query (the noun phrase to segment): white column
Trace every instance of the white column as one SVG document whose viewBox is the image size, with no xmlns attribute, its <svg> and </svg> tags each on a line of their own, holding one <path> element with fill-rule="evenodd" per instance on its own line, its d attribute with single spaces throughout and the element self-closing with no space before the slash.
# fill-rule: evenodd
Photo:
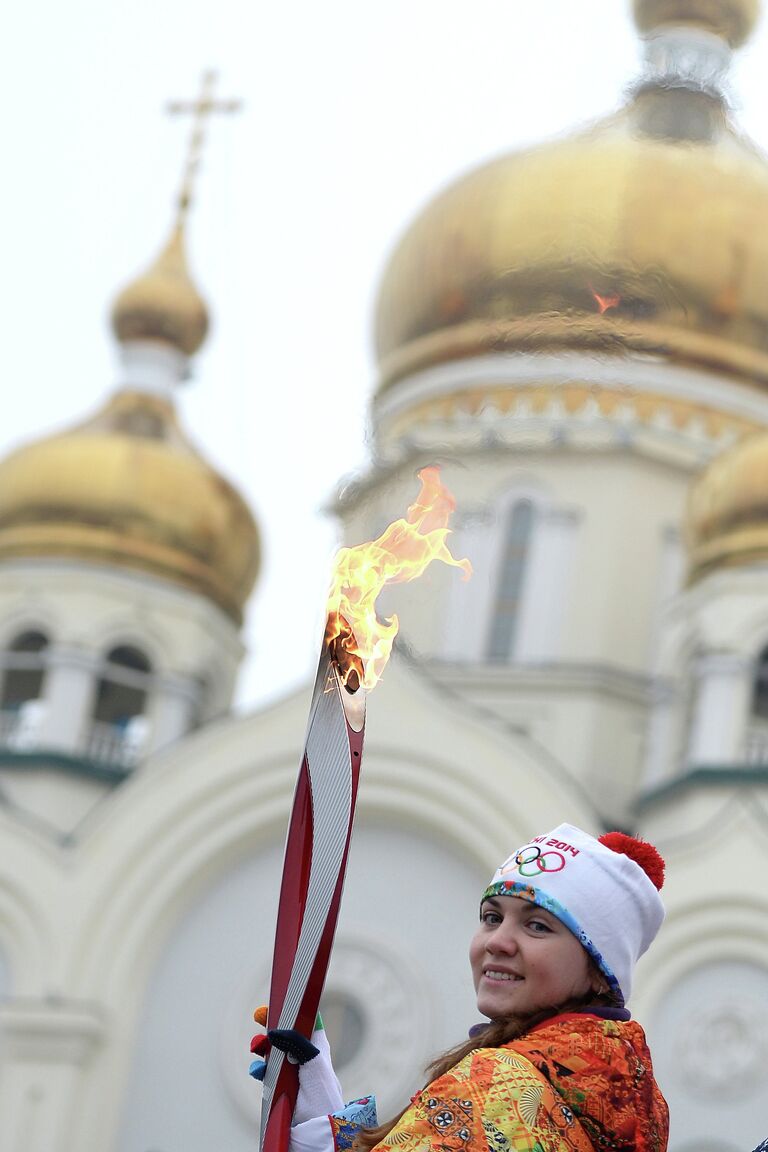
<svg viewBox="0 0 768 1152">
<path fill-rule="evenodd" d="M 679 527 L 667 524 L 661 530 L 661 547 L 649 633 L 649 659 L 653 664 L 658 654 L 666 611 L 674 598 L 682 589 L 685 572 L 685 553 Z"/>
<path fill-rule="evenodd" d="M 176 741 L 190 730 L 195 710 L 199 703 L 200 685 L 194 681 L 185 678 L 165 676 L 157 678 L 152 689 L 150 706 L 148 714 L 149 732 L 145 753 L 150 754 Z"/>
<path fill-rule="evenodd" d="M 175 387 L 187 377 L 189 370 L 188 358 L 172 347 L 153 341 L 145 341 L 134 340 L 122 343 L 120 350 L 121 368 L 119 382 L 120 388 L 129 391 L 139 391 L 167 399 L 171 399 Z"/>
<path fill-rule="evenodd" d="M 652 703 L 648 721 L 644 762 L 643 784 L 647 788 L 651 788 L 668 779 L 677 766 L 675 761 L 679 702 L 669 682 L 656 680 L 652 688 Z"/>
<path fill-rule="evenodd" d="M 69 752 L 80 751 L 93 702 L 97 669 L 97 662 L 93 654 L 75 647 L 56 646 L 50 650 L 43 694 L 45 707 L 40 729 L 39 743 L 42 747 L 59 749 Z"/>
<path fill-rule="evenodd" d="M 694 707 L 688 746 L 688 761 L 690 765 L 721 764 L 732 764 L 740 760 L 749 703 L 753 662 L 748 658 L 731 653 L 715 652 L 702 655 L 694 668 L 695 681 Z"/>
<path fill-rule="evenodd" d="M 70 1141 L 73 1111 L 78 1104 L 80 1081 L 106 1034 L 103 1020 L 91 1006 L 42 1001 L 11 1001 L 0 1005 L 0 1051 L 2 1055 L 2 1077 L 0 1083 L 0 1152 L 72 1152 Z"/>
<path fill-rule="evenodd" d="M 527 561 L 522 590 L 515 656 L 521 662 L 539 662 L 557 659 L 560 655 L 562 632 L 568 601 L 568 581 L 579 518 L 579 514 L 571 509 L 538 505 L 535 512 L 529 555 Z"/>
</svg>

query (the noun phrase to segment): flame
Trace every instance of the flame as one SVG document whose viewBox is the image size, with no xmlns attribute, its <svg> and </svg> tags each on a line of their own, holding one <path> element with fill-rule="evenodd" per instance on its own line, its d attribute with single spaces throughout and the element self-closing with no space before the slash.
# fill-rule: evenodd
<svg viewBox="0 0 768 1152">
<path fill-rule="evenodd" d="M 338 665 L 342 681 L 351 692 L 361 685 L 369 691 L 377 683 L 388 660 L 400 624 L 396 615 L 381 621 L 375 611 L 376 599 L 385 586 L 410 581 L 420 576 L 434 559 L 463 570 L 465 580 L 473 571 L 469 559 L 456 560 L 447 548 L 448 522 L 456 504 L 453 495 L 441 484 L 439 467 L 429 466 L 418 472 L 421 489 L 415 501 L 408 509 L 405 517 L 392 522 L 377 540 L 339 550 L 329 597 L 326 641 Z"/>
<path fill-rule="evenodd" d="M 617 307 L 621 301 L 621 297 L 619 294 L 603 295 L 599 294 L 590 286 L 591 293 L 597 304 L 599 312 L 602 316 L 609 309 Z"/>
</svg>

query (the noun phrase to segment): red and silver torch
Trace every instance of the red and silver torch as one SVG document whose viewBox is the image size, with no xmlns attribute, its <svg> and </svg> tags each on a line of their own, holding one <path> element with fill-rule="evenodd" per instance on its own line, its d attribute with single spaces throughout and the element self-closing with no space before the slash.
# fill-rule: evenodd
<svg viewBox="0 0 768 1152">
<path fill-rule="evenodd" d="M 437 466 L 420 471 L 421 491 L 404 518 L 394 521 L 377 540 L 339 551 L 329 600 L 327 623 L 311 704 L 305 747 L 301 762 L 288 829 L 274 947 L 269 1004 L 269 1028 L 292 1029 L 311 1036 L 330 956 L 343 888 L 361 766 L 367 694 L 381 676 L 399 626 L 396 615 L 383 622 L 376 616 L 375 603 L 384 586 L 417 578 L 433 559 L 461 568 L 467 578 L 472 571 L 468 560 L 455 561 L 447 547 L 448 523 L 456 502 L 441 483 Z M 269 1053 L 263 1084 L 260 1152 L 286 1152 L 298 1088 L 297 1067 L 275 1046 Z"/>
</svg>

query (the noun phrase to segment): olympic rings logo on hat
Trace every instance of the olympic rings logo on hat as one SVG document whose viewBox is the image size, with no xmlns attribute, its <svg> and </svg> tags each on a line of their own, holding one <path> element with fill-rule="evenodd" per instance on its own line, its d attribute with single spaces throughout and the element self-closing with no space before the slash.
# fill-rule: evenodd
<svg viewBox="0 0 768 1152">
<path fill-rule="evenodd" d="M 553 850 L 544 852 L 538 845 L 528 845 L 509 858 L 500 869 L 500 874 L 503 875 L 516 870 L 521 877 L 532 878 L 545 873 L 555 873 L 563 870 L 566 863 L 564 855 L 558 851 Z"/>
</svg>

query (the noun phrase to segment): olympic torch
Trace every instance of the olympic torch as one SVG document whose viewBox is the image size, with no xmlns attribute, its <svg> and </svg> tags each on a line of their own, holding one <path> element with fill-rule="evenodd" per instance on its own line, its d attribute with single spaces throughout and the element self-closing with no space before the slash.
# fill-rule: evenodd
<svg viewBox="0 0 768 1152">
<path fill-rule="evenodd" d="M 397 616 L 381 621 L 374 610 L 377 597 L 385 586 L 415 579 L 435 559 L 462 569 L 466 578 L 472 573 L 468 560 L 455 560 L 447 547 L 448 523 L 456 502 L 441 482 L 437 466 L 420 471 L 421 491 L 403 518 L 393 522 L 377 540 L 338 552 L 329 602 L 326 628 L 311 702 L 307 732 L 288 826 L 274 946 L 269 1003 L 269 1029 L 294 1029 L 308 1037 L 312 1033 L 331 952 L 342 895 L 361 768 L 367 695 L 381 676 L 399 626 Z M 260 1152 L 286 1152 L 298 1088 L 297 1067 L 275 1046 L 269 1052 L 263 1084 Z"/>
</svg>

